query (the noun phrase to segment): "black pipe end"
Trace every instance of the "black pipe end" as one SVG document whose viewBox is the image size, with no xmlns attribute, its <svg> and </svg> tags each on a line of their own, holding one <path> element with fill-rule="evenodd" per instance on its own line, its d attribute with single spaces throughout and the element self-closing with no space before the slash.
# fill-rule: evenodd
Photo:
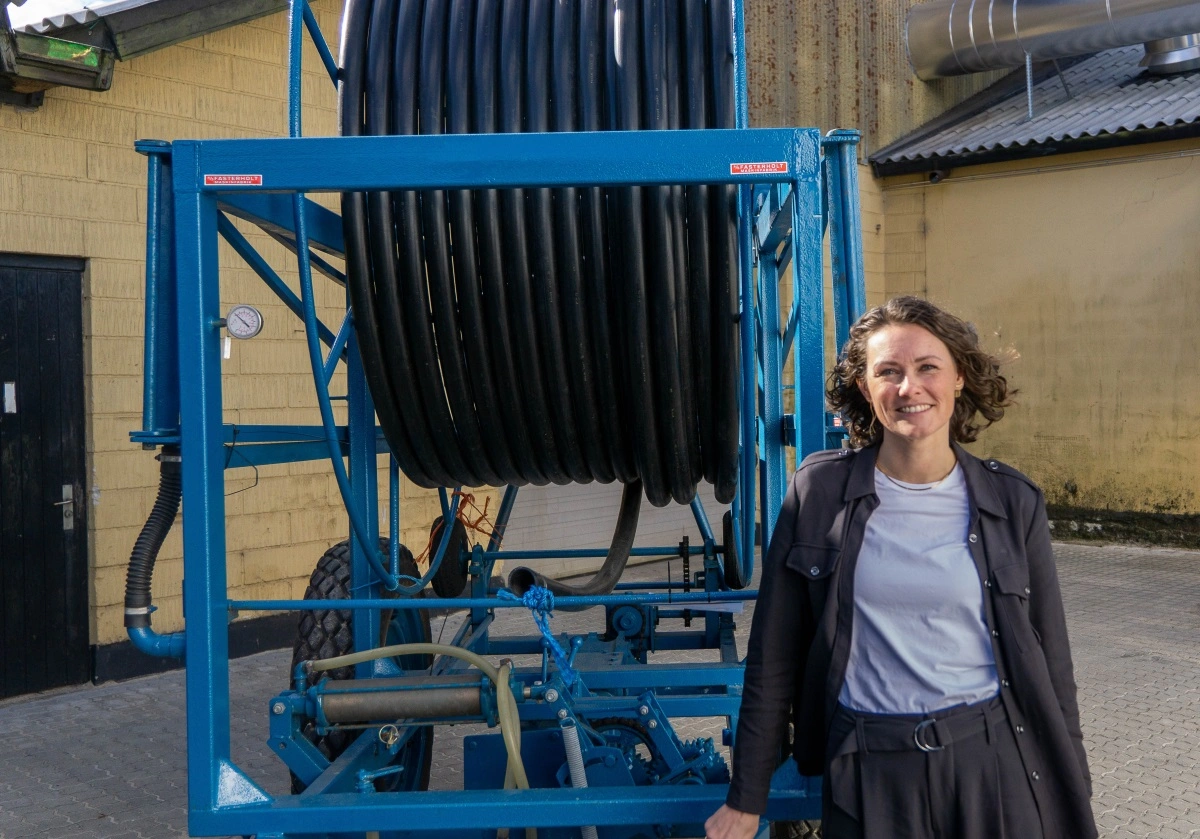
<svg viewBox="0 0 1200 839">
<path fill-rule="evenodd" d="M 518 567 L 511 572 L 508 578 L 508 588 L 517 595 L 522 597 L 533 587 L 539 585 L 545 587 L 545 579 L 531 569 L 524 567 Z"/>
</svg>

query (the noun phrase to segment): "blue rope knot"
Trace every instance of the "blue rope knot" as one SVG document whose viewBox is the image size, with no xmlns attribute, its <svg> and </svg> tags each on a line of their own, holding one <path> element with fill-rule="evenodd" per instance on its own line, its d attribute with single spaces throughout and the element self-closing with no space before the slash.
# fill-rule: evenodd
<svg viewBox="0 0 1200 839">
<path fill-rule="evenodd" d="M 565 685 L 570 686 L 578 680 L 578 675 L 570 665 L 568 656 L 551 632 L 549 622 L 554 606 L 554 595 L 547 587 L 531 586 L 521 597 L 508 590 L 502 590 L 498 593 L 500 598 L 509 601 L 521 601 L 531 612 L 535 623 L 556 664 Z"/>
<path fill-rule="evenodd" d="M 525 592 L 521 600 L 531 611 L 544 613 L 550 617 L 554 607 L 554 597 L 552 592 L 547 588 L 535 585 Z"/>
</svg>

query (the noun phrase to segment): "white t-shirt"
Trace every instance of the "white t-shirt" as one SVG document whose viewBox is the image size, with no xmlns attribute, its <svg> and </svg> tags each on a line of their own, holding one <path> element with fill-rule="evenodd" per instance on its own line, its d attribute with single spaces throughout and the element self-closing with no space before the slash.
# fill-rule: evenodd
<svg viewBox="0 0 1200 839">
<path fill-rule="evenodd" d="M 962 467 L 957 465 L 948 477 L 934 484 L 899 483 L 876 469 L 875 486 L 880 503 L 868 520 L 854 576 L 854 607 L 851 648 L 846 676 L 838 702 L 860 712 L 892 714 L 921 714 L 994 697 L 1000 688 L 985 615 L 982 583 L 968 548 L 969 502 Z"/>
</svg>

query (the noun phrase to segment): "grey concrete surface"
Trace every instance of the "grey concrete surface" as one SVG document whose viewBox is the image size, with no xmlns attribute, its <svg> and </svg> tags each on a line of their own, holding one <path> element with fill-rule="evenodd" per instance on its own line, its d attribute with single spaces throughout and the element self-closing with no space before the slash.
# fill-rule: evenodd
<svg viewBox="0 0 1200 839">
<path fill-rule="evenodd" d="M 1200 553 L 1134 547 L 1057 544 L 1056 549 L 1074 652 L 1084 729 L 1094 780 L 1094 809 L 1104 837 L 1200 837 Z M 186 836 L 186 746 L 182 672 L 175 672 L 141 679 L 21 698 L 0 703 L 0 839 L 172 839 Z M 287 683 L 288 651 L 272 651 L 233 662 L 231 673 L 232 757 L 271 794 L 287 792 L 287 772 L 266 748 L 268 699 Z M 457 788 L 461 764 L 460 738 L 467 726 L 451 731 L 439 730 L 432 787 Z M 498 619 L 500 632 L 530 632 L 531 623 L 525 610 L 507 610 Z M 721 720 L 686 720 L 677 725 L 683 738 L 717 734 Z M 560 614 L 553 620 L 556 631 L 595 628 L 596 616 Z M 662 578 L 662 569 L 644 565 L 631 573 L 638 578 Z M 703 660 L 712 653 L 673 654 L 676 660 Z M 749 614 L 739 619 L 743 650 Z M 453 635 L 454 617 L 445 625 L 445 639 Z M 434 619 L 434 635 L 441 631 L 442 618 Z"/>
</svg>

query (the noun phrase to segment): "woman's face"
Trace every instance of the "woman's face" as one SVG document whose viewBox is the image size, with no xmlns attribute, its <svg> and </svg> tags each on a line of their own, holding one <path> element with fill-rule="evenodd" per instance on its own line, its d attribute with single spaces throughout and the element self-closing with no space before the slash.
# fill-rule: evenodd
<svg viewBox="0 0 1200 839">
<path fill-rule="evenodd" d="M 949 442 L 949 426 L 955 406 L 955 393 L 963 384 L 949 349 L 941 340 L 923 327 L 911 324 L 898 324 L 883 327 L 867 339 L 865 381 L 858 381 L 860 389 L 872 407 L 884 432 L 910 442 L 941 438 Z"/>
</svg>

